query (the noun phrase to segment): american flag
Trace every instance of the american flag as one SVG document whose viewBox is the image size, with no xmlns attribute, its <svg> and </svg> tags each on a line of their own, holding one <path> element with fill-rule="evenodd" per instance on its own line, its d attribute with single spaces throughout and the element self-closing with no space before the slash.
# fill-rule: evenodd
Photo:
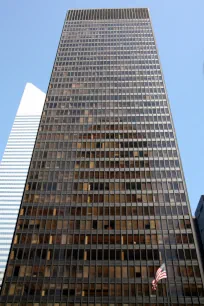
<svg viewBox="0 0 204 306">
<path fill-rule="evenodd" d="M 156 290 L 157 288 L 157 284 L 159 281 L 160 280 L 166 278 L 167 278 L 166 267 L 167 266 L 163 263 L 159 268 L 156 273 L 155 278 L 152 282 L 152 290 Z"/>
</svg>

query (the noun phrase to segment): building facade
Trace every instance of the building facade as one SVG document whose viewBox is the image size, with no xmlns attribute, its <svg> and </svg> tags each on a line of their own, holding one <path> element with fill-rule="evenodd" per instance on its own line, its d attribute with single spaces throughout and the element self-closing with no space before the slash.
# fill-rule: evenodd
<svg viewBox="0 0 204 306">
<path fill-rule="evenodd" d="M 0 163 L 0 286 L 2 281 L 15 228 L 17 218 L 21 202 L 26 180 L 35 141 L 45 99 L 45 94 L 33 85 L 28 83 L 25 88 L 12 128 L 4 154 L 1 162 Z"/>
<path fill-rule="evenodd" d="M 204 196 L 203 194 L 200 198 L 198 205 L 195 212 L 195 220 L 197 227 L 198 235 L 201 241 L 201 249 L 204 250 Z"/>
<path fill-rule="evenodd" d="M 7 305 L 91 306 L 154 305 L 204 305 L 203 286 L 200 261 L 186 188 L 170 110 L 148 9 L 101 9 L 97 10 L 72 10 L 67 13 L 51 77 L 29 172 L 1 293 L 0 306 Z M 166 263 L 168 278 L 159 282 L 157 291 L 152 291 L 151 284 L 157 269 L 162 263 Z"/>
</svg>

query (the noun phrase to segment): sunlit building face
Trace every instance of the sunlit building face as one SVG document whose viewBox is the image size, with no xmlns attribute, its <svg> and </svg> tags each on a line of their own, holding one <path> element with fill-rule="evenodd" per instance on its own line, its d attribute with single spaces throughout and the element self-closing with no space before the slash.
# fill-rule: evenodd
<svg viewBox="0 0 204 306">
<path fill-rule="evenodd" d="M 19 106 L 7 143 L 2 159 L 0 162 L 0 288 L 1 286 L 9 254 L 19 210 L 21 203 L 28 172 L 36 137 L 42 112 L 45 99 L 45 94 L 31 83 L 27 83 L 24 90 Z"/>
</svg>

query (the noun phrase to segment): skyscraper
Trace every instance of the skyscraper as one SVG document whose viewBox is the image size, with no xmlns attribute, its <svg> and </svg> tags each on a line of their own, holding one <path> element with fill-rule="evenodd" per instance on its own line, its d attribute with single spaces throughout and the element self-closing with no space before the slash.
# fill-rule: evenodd
<svg viewBox="0 0 204 306">
<path fill-rule="evenodd" d="M 22 202 L 0 299 L 0 306 L 7 305 L 91 306 L 154 305 L 204 305 L 203 288 L 200 257 L 198 259 L 197 244 L 172 119 L 149 15 L 148 9 L 98 9 L 94 10 L 72 10 L 67 13 L 52 73 Z M 151 290 L 151 283 L 158 268 L 162 263 L 166 264 L 168 278 L 159 282 L 156 292 Z"/>
<path fill-rule="evenodd" d="M 200 238 L 201 245 L 201 249 L 204 250 L 204 195 L 201 195 L 198 205 L 195 212 L 195 219 L 197 227 L 197 233 Z"/>
<path fill-rule="evenodd" d="M 8 257 L 14 231 L 23 193 L 34 145 L 45 99 L 45 94 L 35 86 L 27 82 L 15 119 L 1 163 L 0 161 L 0 286 L 1 284 Z"/>
</svg>

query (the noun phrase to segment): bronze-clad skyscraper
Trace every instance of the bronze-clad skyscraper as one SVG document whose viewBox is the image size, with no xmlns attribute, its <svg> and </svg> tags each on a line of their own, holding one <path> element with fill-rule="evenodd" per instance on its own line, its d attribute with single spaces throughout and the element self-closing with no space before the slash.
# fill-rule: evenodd
<svg viewBox="0 0 204 306">
<path fill-rule="evenodd" d="M 188 199 L 168 101 L 150 19 L 148 9 L 94 9 L 92 10 L 72 10 L 67 13 L 52 73 L 21 207 L 0 298 L 0 306 L 75 306 L 121 306 L 204 305 L 203 283 L 200 271 L 201 267 Z M 156 292 L 151 290 L 151 283 L 158 268 L 162 263 L 166 264 L 168 278 L 160 281 Z"/>
</svg>

